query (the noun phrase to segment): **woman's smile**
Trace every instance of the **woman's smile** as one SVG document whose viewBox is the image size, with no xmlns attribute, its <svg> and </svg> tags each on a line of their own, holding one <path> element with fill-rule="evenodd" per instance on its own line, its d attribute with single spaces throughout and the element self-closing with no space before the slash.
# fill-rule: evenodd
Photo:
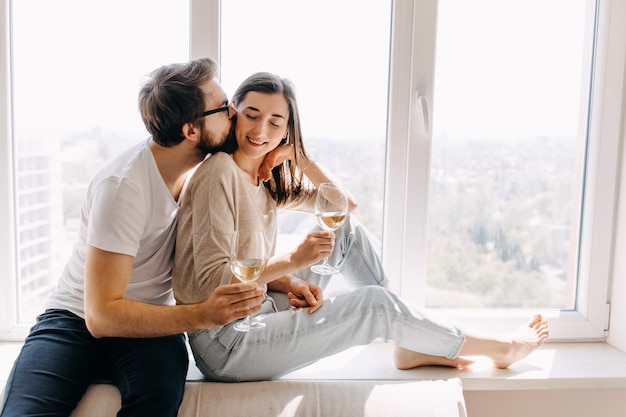
<svg viewBox="0 0 626 417">
<path fill-rule="evenodd" d="M 271 94 L 255 92 L 249 92 L 241 102 L 237 104 L 237 121 L 235 132 L 240 147 L 246 147 L 250 150 L 258 150 L 266 153 L 278 146 L 287 133 L 287 124 L 289 116 L 289 108 L 286 100 L 282 94 Z M 254 157 L 259 156 L 255 154 Z"/>
<path fill-rule="evenodd" d="M 249 136 L 246 136 L 248 142 L 254 146 L 262 146 L 268 143 L 267 141 L 262 141 L 258 139 L 254 139 Z"/>
</svg>

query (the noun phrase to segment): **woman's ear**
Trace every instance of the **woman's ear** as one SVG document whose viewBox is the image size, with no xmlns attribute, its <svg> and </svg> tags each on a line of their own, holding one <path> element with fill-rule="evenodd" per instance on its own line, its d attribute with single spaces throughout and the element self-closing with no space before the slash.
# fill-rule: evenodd
<svg viewBox="0 0 626 417">
<path fill-rule="evenodd" d="M 289 141 L 289 130 L 287 130 L 286 136 L 282 138 L 278 146 L 287 144 Z"/>
</svg>

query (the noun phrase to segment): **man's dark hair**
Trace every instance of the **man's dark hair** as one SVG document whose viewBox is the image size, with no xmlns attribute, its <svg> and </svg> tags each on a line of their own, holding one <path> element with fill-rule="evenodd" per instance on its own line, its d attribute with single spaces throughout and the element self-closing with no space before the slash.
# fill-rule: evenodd
<svg viewBox="0 0 626 417">
<path fill-rule="evenodd" d="M 197 121 L 198 117 L 205 109 L 205 95 L 200 86 L 216 77 L 218 71 L 216 62 L 209 58 L 203 58 L 184 63 L 167 65 L 154 70 L 149 76 L 139 93 L 139 109 L 145 126 L 154 141 L 160 145 L 168 147 L 179 144 L 184 138 L 182 131 L 182 127 L 185 123 Z"/>
</svg>

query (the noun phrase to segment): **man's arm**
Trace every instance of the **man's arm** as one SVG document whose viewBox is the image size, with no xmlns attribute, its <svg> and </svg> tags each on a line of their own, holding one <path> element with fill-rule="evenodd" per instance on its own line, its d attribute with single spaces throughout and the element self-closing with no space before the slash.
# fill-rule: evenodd
<svg viewBox="0 0 626 417">
<path fill-rule="evenodd" d="M 88 250 L 85 272 L 85 311 L 87 327 L 94 337 L 156 337 L 182 333 L 190 330 L 203 329 L 226 324 L 236 319 L 258 312 L 264 297 L 263 291 L 254 283 L 245 284 L 241 283 L 218 287 L 204 302 L 196 304 L 169 306 L 156 305 L 125 299 L 124 295 L 131 275 L 133 260 L 132 256 L 106 251 L 90 246 Z"/>
</svg>

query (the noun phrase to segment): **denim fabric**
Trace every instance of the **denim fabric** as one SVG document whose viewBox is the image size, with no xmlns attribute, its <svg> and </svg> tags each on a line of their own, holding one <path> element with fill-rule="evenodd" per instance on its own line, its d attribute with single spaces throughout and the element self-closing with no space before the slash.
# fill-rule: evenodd
<svg viewBox="0 0 626 417">
<path fill-rule="evenodd" d="M 188 363 L 188 356 L 183 335 L 160 338 L 132 339 L 126 338 L 93 338 L 87 329 L 84 320 L 68 311 L 51 309 L 39 316 L 24 344 L 7 382 L 1 417 L 56 416 L 68 416 L 75 407 L 91 382 L 105 379 L 113 382 L 119 387 L 122 397 L 122 409 L 117 416 L 175 416 L 182 400 Z"/>
<path fill-rule="evenodd" d="M 385 275 L 375 246 L 364 228 L 350 216 L 338 232 L 334 251 L 329 258 L 330 265 L 339 265 L 343 276 L 355 289 L 332 299 L 326 299 L 323 306 L 311 315 L 306 308 L 295 312 L 282 302 L 274 302 L 270 293 L 258 317 L 268 325 L 262 330 L 246 333 L 239 332 L 233 329 L 233 323 L 216 329 L 189 332 L 190 344 L 198 367 L 209 380 L 228 382 L 249 381 L 273 379 L 308 365 L 322 358 L 355 346 L 368 344 L 378 338 L 393 342 L 398 346 L 423 353 L 451 358 L 456 357 L 465 339 L 462 329 L 455 325 L 432 321 L 416 308 L 404 302 L 394 294 L 384 288 L 388 281 Z M 332 276 L 318 276 L 306 268 L 295 274 L 324 288 Z"/>
<path fill-rule="evenodd" d="M 328 258 L 329 264 L 339 269 L 342 276 L 349 285 L 354 288 L 370 285 L 376 285 L 384 287 L 389 283 L 384 271 L 379 252 L 380 244 L 371 234 L 353 215 L 347 217 L 341 228 L 334 232 L 336 237 L 334 250 Z M 321 275 L 314 273 L 308 267 L 295 272 L 295 275 L 325 289 L 333 275 Z M 314 230 L 322 230 L 317 226 Z"/>
</svg>

